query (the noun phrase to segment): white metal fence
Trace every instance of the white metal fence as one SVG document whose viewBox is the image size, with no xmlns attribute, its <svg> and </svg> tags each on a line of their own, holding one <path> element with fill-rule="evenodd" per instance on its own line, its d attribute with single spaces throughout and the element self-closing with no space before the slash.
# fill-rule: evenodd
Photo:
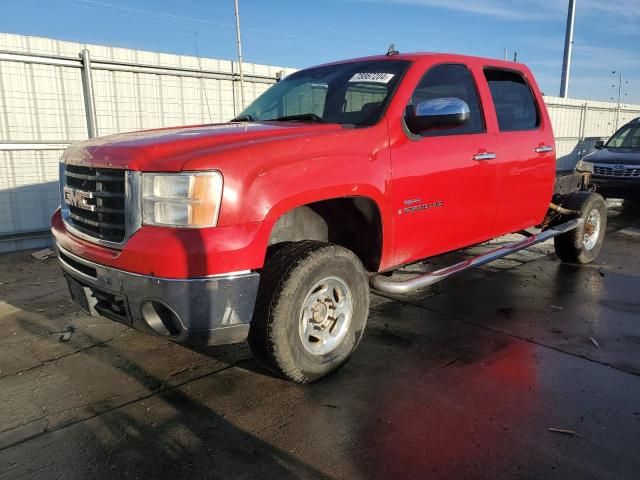
<svg viewBox="0 0 640 480">
<path fill-rule="evenodd" d="M 48 227 L 51 214 L 59 203 L 57 163 L 62 152 L 70 143 L 88 138 L 141 129 L 227 121 L 241 110 L 238 67 L 236 62 L 67 42 L 57 40 L 0 33 L 0 252 L 35 247 L 49 243 Z M 286 75 L 294 70 L 288 68 L 243 63 L 245 102 L 250 102 L 276 81 L 278 75 Z"/>
<path fill-rule="evenodd" d="M 66 42 L 57 40 L 0 33 L 0 252 L 37 247 L 49 243 L 48 228 L 50 215 L 58 204 L 58 159 L 68 144 L 94 136 L 151 128 L 227 121 L 241 110 L 237 62 Z M 640 106 L 625 106 L 618 111 L 617 106 L 609 103 L 546 97 L 557 137 L 559 169 L 570 169 L 597 139 L 606 138 L 621 124 L 640 115 Z M 245 63 L 243 67 L 245 83 L 245 102 L 250 102 L 275 82 L 278 75 L 291 73 L 293 69 Z"/>
<path fill-rule="evenodd" d="M 593 144 L 598 140 L 605 140 L 621 126 L 635 118 L 640 117 L 640 105 L 621 105 L 619 110 L 617 104 L 612 103 L 554 97 L 545 97 L 545 102 L 549 111 L 553 125 L 555 134 L 558 159 L 558 170 L 567 170 L 572 169 L 581 157 L 593 150 Z"/>
</svg>

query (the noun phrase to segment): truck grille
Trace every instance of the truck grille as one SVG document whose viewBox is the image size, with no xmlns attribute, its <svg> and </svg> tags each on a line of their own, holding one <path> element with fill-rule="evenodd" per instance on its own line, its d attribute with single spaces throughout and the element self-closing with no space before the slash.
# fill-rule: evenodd
<svg viewBox="0 0 640 480">
<path fill-rule="evenodd" d="M 621 166 L 622 168 L 614 166 L 594 165 L 594 175 L 617 177 L 640 177 L 640 166 L 636 167 L 632 166 Z"/>
<path fill-rule="evenodd" d="M 87 166 L 65 165 L 65 192 L 63 200 L 69 210 L 67 221 L 76 229 L 86 235 L 102 240 L 117 243 L 123 242 L 125 238 L 125 170 L 85 167 Z M 80 198 L 82 201 L 77 201 L 68 197 Z"/>
</svg>

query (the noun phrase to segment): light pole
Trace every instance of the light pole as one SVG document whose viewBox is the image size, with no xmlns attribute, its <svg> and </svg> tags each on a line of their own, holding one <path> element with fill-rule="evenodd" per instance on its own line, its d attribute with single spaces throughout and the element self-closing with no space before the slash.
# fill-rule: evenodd
<svg viewBox="0 0 640 480">
<path fill-rule="evenodd" d="M 621 105 L 623 81 L 622 72 L 616 71 L 615 70 L 611 73 L 618 76 L 618 83 L 617 87 L 618 91 L 617 98 L 617 106 L 615 123 L 615 127 L 614 131 L 617 131 L 619 125 L 619 121 L 621 110 Z M 627 85 L 630 83 L 626 80 L 623 85 Z M 625 97 L 628 93 L 623 93 Z M 612 88 L 616 87 L 615 83 Z M 612 101 L 615 98 L 611 97 Z"/>
<path fill-rule="evenodd" d="M 563 62 L 561 83 L 560 92 L 560 97 L 567 98 L 569 86 L 572 51 L 574 40 L 574 28 L 576 8 L 576 0 L 569 0 L 566 30 Z"/>
<path fill-rule="evenodd" d="M 236 37 L 237 41 L 238 62 L 239 68 L 240 90 L 241 110 L 244 110 L 245 103 L 244 98 L 244 88 L 243 67 L 242 48 L 240 28 L 240 22 L 238 0 L 234 0 L 235 6 Z"/>
</svg>

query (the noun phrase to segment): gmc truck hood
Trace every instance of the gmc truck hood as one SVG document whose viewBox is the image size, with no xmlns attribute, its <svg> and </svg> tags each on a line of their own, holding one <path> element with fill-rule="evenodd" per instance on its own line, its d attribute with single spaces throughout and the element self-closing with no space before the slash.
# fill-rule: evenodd
<svg viewBox="0 0 640 480">
<path fill-rule="evenodd" d="M 585 160 L 593 163 L 610 164 L 640 165 L 640 150 L 638 149 L 617 148 L 613 149 L 604 148 L 601 150 L 597 150 L 585 158 Z"/>
<path fill-rule="evenodd" d="M 264 123 L 230 123 L 150 130 L 115 135 L 88 140 L 70 146 L 65 152 L 63 157 L 66 163 L 88 165 L 105 168 L 121 168 L 145 171 L 180 171 L 185 163 L 199 155 L 210 154 L 259 142 L 265 142 L 311 136 L 343 130 L 339 124 L 314 124 L 294 122 L 266 122 Z"/>
</svg>

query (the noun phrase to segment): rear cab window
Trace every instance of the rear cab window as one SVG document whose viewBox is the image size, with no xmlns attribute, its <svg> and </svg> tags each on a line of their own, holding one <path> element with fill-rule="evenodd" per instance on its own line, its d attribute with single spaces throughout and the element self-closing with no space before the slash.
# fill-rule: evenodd
<svg viewBox="0 0 640 480">
<path fill-rule="evenodd" d="M 499 129 L 504 132 L 534 130 L 539 128 L 541 123 L 540 111 L 529 85 L 522 74 L 515 71 L 496 68 L 485 68 L 484 72 L 486 80 L 489 86 L 498 121 Z"/>
</svg>

